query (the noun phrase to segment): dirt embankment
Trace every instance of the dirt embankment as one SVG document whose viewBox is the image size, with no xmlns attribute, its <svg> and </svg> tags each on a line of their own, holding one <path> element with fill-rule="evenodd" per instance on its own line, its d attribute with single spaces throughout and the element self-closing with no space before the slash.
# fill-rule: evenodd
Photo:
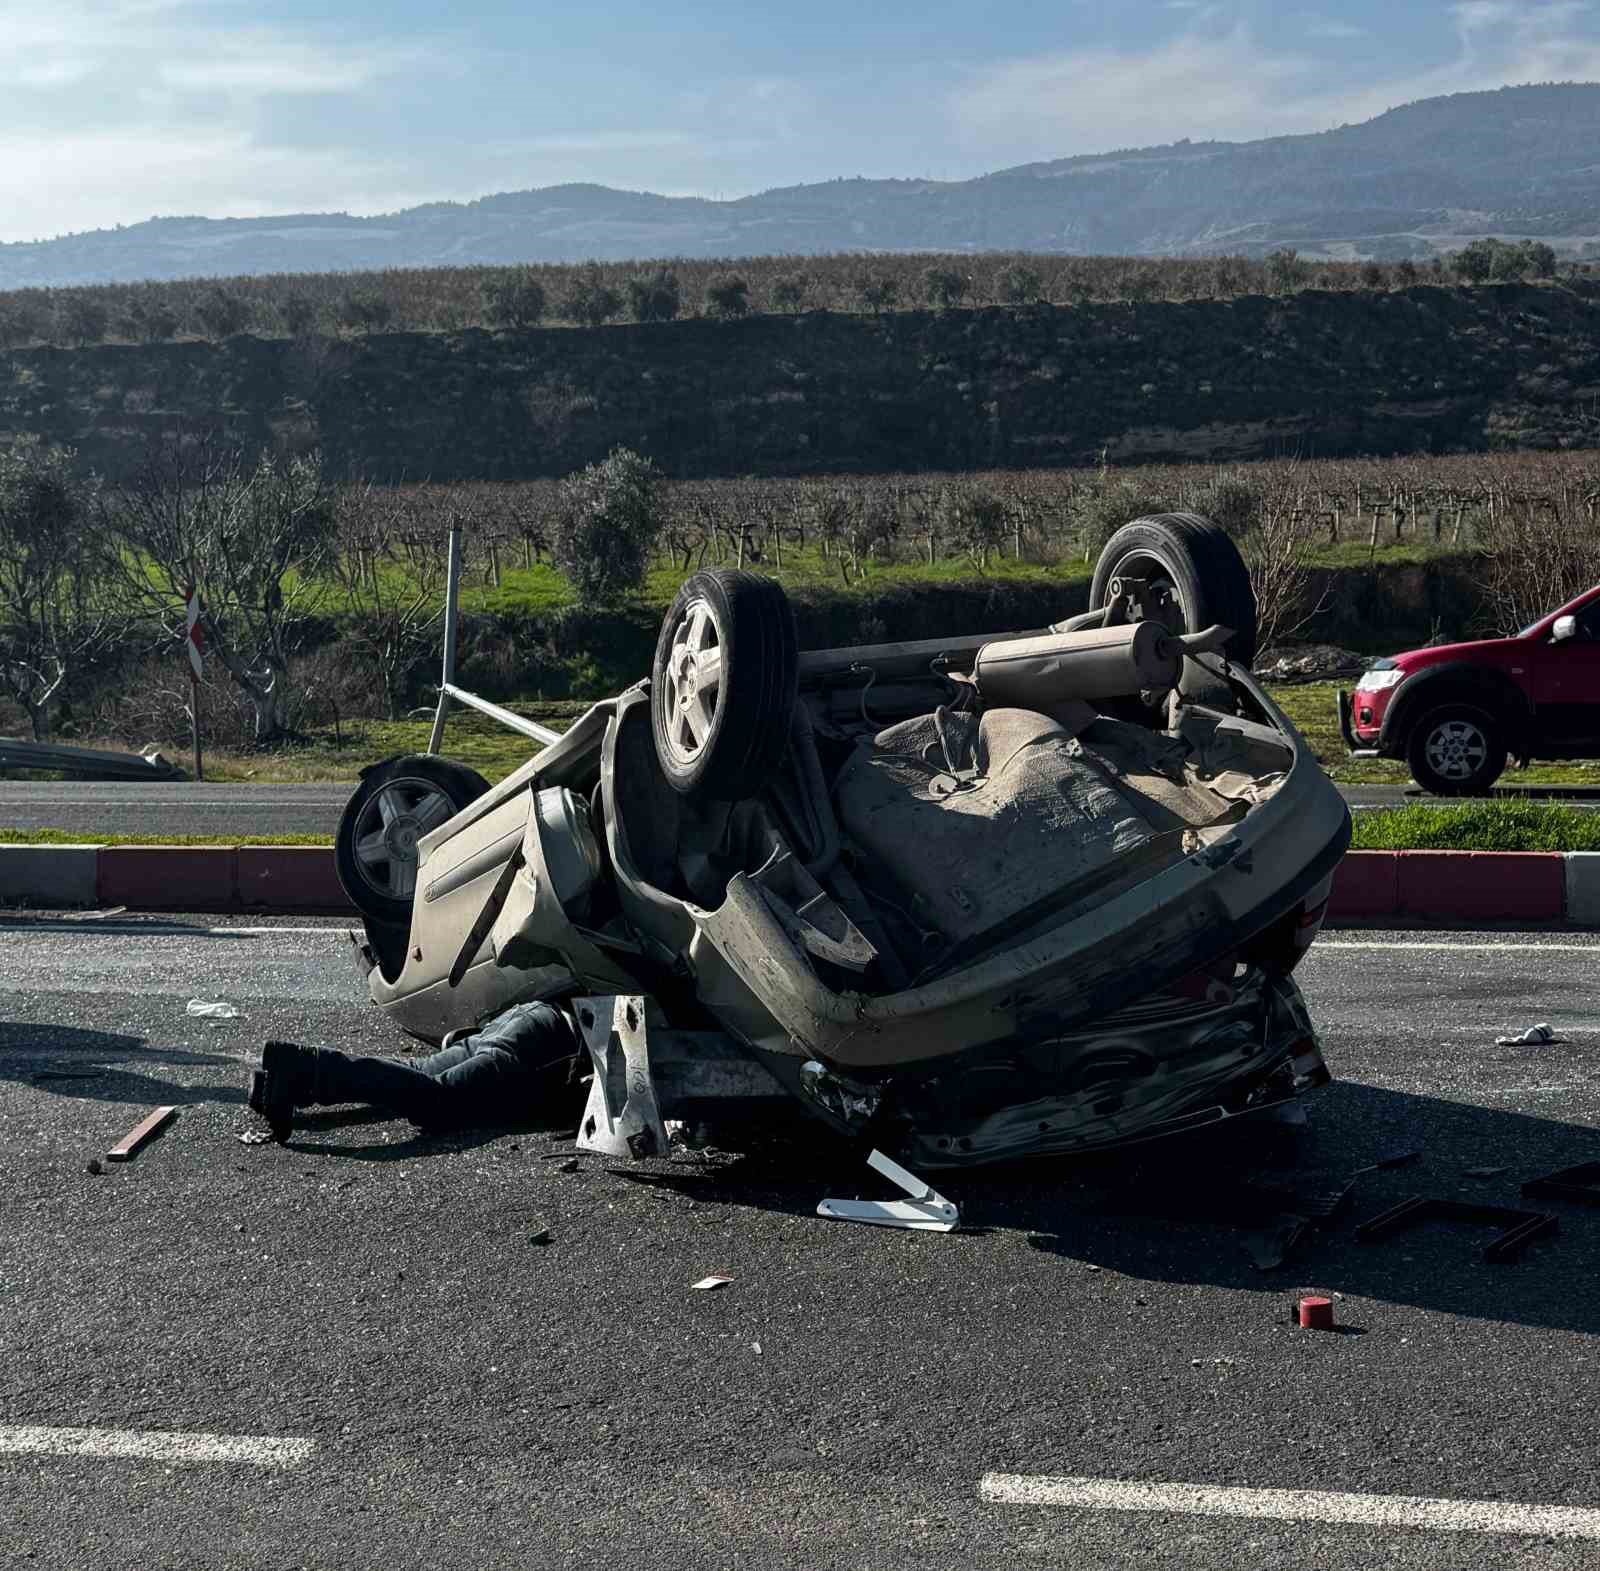
<svg viewBox="0 0 1600 1571">
<path fill-rule="evenodd" d="M 384 479 L 513 479 L 565 473 L 623 443 L 654 456 L 669 473 L 685 476 L 1055 466 L 1114 461 L 1392 453 L 1594 444 L 1600 434 L 1600 283 L 1242 297 L 1235 300 L 858 315 L 830 314 L 513 332 L 175 343 L 0 353 L 0 435 L 29 432 L 72 445 L 105 472 L 125 470 L 153 431 L 219 424 L 251 443 L 319 446 L 336 467 Z"/>
</svg>

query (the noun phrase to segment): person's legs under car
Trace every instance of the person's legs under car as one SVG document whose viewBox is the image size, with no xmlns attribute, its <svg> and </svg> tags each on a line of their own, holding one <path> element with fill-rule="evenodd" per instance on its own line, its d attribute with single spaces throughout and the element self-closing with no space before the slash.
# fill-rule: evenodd
<svg viewBox="0 0 1600 1571">
<path fill-rule="evenodd" d="M 429 1131 L 517 1121 L 537 1106 L 540 1072 L 579 1053 L 580 1041 L 570 1017 L 550 1005 L 536 1002 L 513 1006 L 476 1031 L 434 1053 L 414 1062 L 268 1042 L 249 1100 L 252 1108 L 266 1117 L 277 1140 L 287 1139 L 297 1108 L 359 1101 L 387 1108 Z"/>
</svg>

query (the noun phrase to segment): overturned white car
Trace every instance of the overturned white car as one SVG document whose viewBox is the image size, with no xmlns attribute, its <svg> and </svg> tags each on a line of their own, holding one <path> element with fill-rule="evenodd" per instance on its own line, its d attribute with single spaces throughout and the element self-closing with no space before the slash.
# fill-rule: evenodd
<svg viewBox="0 0 1600 1571">
<path fill-rule="evenodd" d="M 596 1070 L 579 1144 L 639 1156 L 664 1149 L 667 1122 L 764 1125 L 811 1118 L 926 1168 L 1114 1146 L 1265 1110 L 1328 1078 L 1292 969 L 1315 937 L 1350 830 L 1348 810 L 1305 743 L 1241 665 L 1253 653 L 1254 607 L 1243 565 L 1226 535 L 1195 515 L 1161 515 L 1119 529 L 1097 565 L 1089 611 L 1047 630 L 800 653 L 780 586 L 745 572 L 702 572 L 686 581 L 664 622 L 650 678 L 593 708 L 497 787 L 432 754 L 392 760 L 368 770 L 339 830 L 340 877 L 366 920 L 358 943 L 373 1000 L 408 1033 L 431 1042 L 532 997 L 564 1001 L 576 1011 Z"/>
</svg>

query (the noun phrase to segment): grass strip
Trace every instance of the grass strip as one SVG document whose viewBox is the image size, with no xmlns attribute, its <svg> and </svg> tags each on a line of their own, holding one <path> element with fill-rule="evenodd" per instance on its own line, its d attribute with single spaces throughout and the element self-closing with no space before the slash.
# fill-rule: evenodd
<svg viewBox="0 0 1600 1571">
<path fill-rule="evenodd" d="M 1458 804 L 1419 803 L 1394 809 L 1356 813 L 1352 850 L 1441 850 L 1545 852 L 1600 852 L 1600 812 L 1587 811 L 1556 803 L 1521 801 L 1493 801 Z"/>
<path fill-rule="evenodd" d="M 57 845 L 213 847 L 300 846 L 331 848 L 334 840 L 330 835 L 310 833 L 290 833 L 274 835 L 162 835 L 114 833 L 89 833 L 49 828 L 28 829 L 0 828 L 0 845 L 39 846 Z"/>
</svg>

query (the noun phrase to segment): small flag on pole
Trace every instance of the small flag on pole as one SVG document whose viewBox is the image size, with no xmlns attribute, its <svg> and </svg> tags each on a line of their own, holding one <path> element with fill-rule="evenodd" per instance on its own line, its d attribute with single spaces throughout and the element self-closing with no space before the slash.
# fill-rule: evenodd
<svg viewBox="0 0 1600 1571">
<path fill-rule="evenodd" d="M 200 604 L 197 592 L 191 587 L 185 590 L 184 596 L 186 607 L 186 645 L 189 659 L 195 680 L 199 680 L 202 675 L 202 653 L 204 646 L 204 636 L 200 621 Z"/>
</svg>

